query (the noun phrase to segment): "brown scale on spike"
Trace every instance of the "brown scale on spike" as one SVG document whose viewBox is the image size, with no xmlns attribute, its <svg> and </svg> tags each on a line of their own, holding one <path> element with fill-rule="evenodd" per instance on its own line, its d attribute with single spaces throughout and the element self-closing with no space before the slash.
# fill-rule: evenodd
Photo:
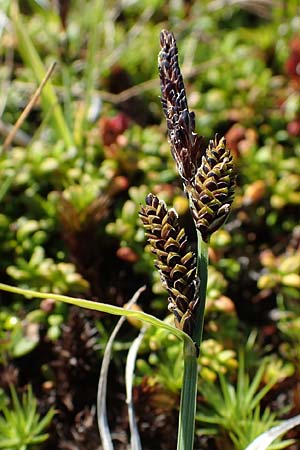
<svg viewBox="0 0 300 450">
<path fill-rule="evenodd" d="M 169 295 L 168 301 L 169 301 L 168 309 L 174 314 L 176 326 L 192 336 L 195 315 L 198 303 L 199 280 L 196 274 L 196 262 L 194 253 L 190 249 L 184 229 L 180 227 L 177 214 L 174 209 L 168 210 L 164 202 L 160 200 L 153 194 L 149 194 L 146 198 L 146 205 L 141 207 L 140 217 L 145 227 L 147 236 L 152 250 L 156 257 L 155 264 L 159 271 L 163 285 L 166 289 Z"/>
</svg>

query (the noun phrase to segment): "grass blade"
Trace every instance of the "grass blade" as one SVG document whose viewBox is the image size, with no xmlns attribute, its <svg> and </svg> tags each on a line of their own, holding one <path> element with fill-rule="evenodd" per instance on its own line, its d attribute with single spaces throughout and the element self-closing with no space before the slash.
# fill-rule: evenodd
<svg viewBox="0 0 300 450">
<path fill-rule="evenodd" d="M 188 335 L 179 329 L 149 314 L 147 314 L 141 311 L 131 310 L 99 302 L 56 294 L 40 292 L 32 290 L 20 288 L 6 284 L 0 283 L 0 290 L 17 294 L 19 294 L 28 298 L 41 298 L 45 299 L 50 298 L 56 301 L 60 301 L 65 303 L 74 305 L 79 307 L 108 313 L 114 315 L 131 317 L 159 328 L 165 329 L 173 334 L 182 340 L 187 341 L 194 346 L 193 342 Z"/>
<path fill-rule="evenodd" d="M 108 371 L 110 362 L 113 343 L 120 329 L 126 320 L 126 319 L 123 315 L 118 321 L 107 343 L 104 354 L 101 367 L 99 380 L 98 384 L 97 399 L 97 412 L 98 426 L 101 440 L 103 448 L 103 450 L 114 450 L 112 439 L 107 418 L 106 402 L 107 382 Z"/>
<path fill-rule="evenodd" d="M 137 355 L 138 350 L 140 346 L 147 328 L 144 326 L 137 337 L 133 342 L 129 350 L 127 357 L 125 374 L 126 384 L 126 401 L 128 405 L 128 410 L 129 424 L 131 435 L 131 446 L 132 450 L 142 450 L 138 429 L 135 418 L 133 402 L 132 394 L 132 390 L 134 374 L 135 363 Z"/>
<path fill-rule="evenodd" d="M 106 401 L 107 383 L 109 367 L 112 351 L 114 340 L 126 319 L 123 315 L 119 320 L 112 333 L 111 334 L 106 346 L 102 362 L 99 379 L 98 385 L 97 398 L 97 412 L 98 426 L 102 443 L 103 450 L 114 450 L 107 418 Z M 146 289 L 143 287 L 138 290 L 130 301 L 127 306 L 128 308 L 137 301 L 139 296 Z"/>
</svg>

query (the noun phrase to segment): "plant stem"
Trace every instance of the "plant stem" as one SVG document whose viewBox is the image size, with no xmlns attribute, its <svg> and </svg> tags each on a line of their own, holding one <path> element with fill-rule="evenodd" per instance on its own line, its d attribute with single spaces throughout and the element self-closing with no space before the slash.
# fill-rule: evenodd
<svg viewBox="0 0 300 450">
<path fill-rule="evenodd" d="M 199 277 L 200 281 L 199 298 L 199 307 L 197 311 L 196 318 L 196 325 L 194 330 L 193 339 L 197 346 L 200 346 L 202 339 L 204 319 L 206 298 L 207 283 L 208 275 L 208 244 L 202 240 L 201 234 L 197 229 L 197 241 L 198 245 L 197 264 L 197 273 Z"/>
<path fill-rule="evenodd" d="M 184 369 L 179 418 L 178 438 L 177 443 L 177 450 L 193 450 L 195 419 L 197 391 L 197 360 L 196 347 L 200 346 L 203 330 L 206 295 L 208 272 L 208 244 L 203 241 L 200 232 L 197 231 L 198 246 L 197 267 L 197 272 L 200 279 L 199 300 L 199 306 L 196 317 L 196 324 L 193 337 L 195 345 L 191 345 L 191 341 L 184 340 Z"/>
<path fill-rule="evenodd" d="M 194 344 L 192 344 L 190 340 L 185 339 L 183 351 L 184 361 L 183 386 L 182 385 L 180 408 L 178 433 L 177 446 L 177 450 L 193 450 L 195 419 L 196 405 L 197 387 L 197 359 L 196 348 Z"/>
</svg>

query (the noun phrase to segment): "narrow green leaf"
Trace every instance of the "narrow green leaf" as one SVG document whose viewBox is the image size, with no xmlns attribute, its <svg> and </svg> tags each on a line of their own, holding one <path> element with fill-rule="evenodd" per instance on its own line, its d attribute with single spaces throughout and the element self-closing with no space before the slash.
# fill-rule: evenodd
<svg viewBox="0 0 300 450">
<path fill-rule="evenodd" d="M 36 435 L 38 434 L 49 425 L 56 412 L 52 407 L 41 420 L 40 419 L 38 423 L 35 427 L 34 430 Z"/>
<path fill-rule="evenodd" d="M 19 450 L 21 447 L 20 448 L 20 443 L 19 439 L 13 438 L 15 439 L 2 439 L 1 437 L 0 445 L 0 449 L 8 450 L 9 449 L 15 448 Z"/>
<path fill-rule="evenodd" d="M 250 404 L 252 410 L 259 402 L 256 401 L 252 402 L 255 398 L 255 394 L 258 389 L 262 379 L 265 368 L 265 364 L 262 364 L 258 369 L 248 389 L 245 391 L 244 396 L 244 402 L 250 409 Z"/>
<path fill-rule="evenodd" d="M 108 313 L 113 315 L 130 317 L 138 319 L 142 322 L 147 323 L 156 327 L 165 329 L 179 338 L 179 339 L 190 342 L 194 348 L 194 344 L 189 336 L 181 330 L 174 327 L 165 322 L 160 320 L 149 314 L 139 311 L 128 310 L 120 307 L 84 299 L 75 298 L 57 294 L 45 293 L 32 290 L 24 289 L 1 283 L 0 284 L 0 290 L 21 295 L 27 298 L 41 298 L 45 299 L 50 298 L 56 301 L 60 301 L 65 303 L 74 305 L 79 307 Z"/>
<path fill-rule="evenodd" d="M 29 385 L 27 391 L 27 396 L 25 392 L 23 398 L 23 408 L 24 414 L 23 412 L 24 422 L 24 428 L 26 435 L 30 434 L 31 431 L 33 431 L 34 423 L 39 417 L 36 412 L 37 406 L 37 402 L 34 396 L 33 397 L 32 389 L 31 385 Z"/>
<path fill-rule="evenodd" d="M 49 438 L 49 434 L 47 433 L 43 433 L 45 434 L 41 434 L 37 436 L 30 437 L 30 442 L 31 446 L 33 444 L 37 444 L 41 443 L 45 441 Z"/>
<path fill-rule="evenodd" d="M 219 376 L 220 383 L 222 392 L 227 410 L 230 411 L 232 407 L 232 406 L 236 404 L 236 394 L 234 389 L 226 380 L 223 374 L 220 373 Z"/>
<path fill-rule="evenodd" d="M 240 351 L 239 360 L 238 371 L 237 386 L 236 390 L 237 404 L 241 404 L 242 401 L 244 403 L 245 394 L 247 391 L 248 386 L 246 386 L 249 382 L 249 378 L 246 378 L 244 363 L 244 357 L 242 353 Z"/>
</svg>

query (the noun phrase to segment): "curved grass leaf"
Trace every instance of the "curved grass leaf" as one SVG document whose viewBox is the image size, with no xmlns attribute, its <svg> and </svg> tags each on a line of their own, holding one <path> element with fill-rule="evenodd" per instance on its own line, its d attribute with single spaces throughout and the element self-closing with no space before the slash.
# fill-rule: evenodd
<svg viewBox="0 0 300 450">
<path fill-rule="evenodd" d="M 111 334 L 106 346 L 102 362 L 98 386 L 97 397 L 97 410 L 98 426 L 100 434 L 103 450 L 114 450 L 113 444 L 107 418 L 106 399 L 108 373 L 112 350 L 114 341 L 119 331 L 126 319 L 123 315 L 118 321 L 114 329 Z M 128 310 L 138 299 L 140 295 L 145 289 L 145 287 L 141 287 L 134 295 L 127 305 Z"/>
<path fill-rule="evenodd" d="M 131 310 L 99 302 L 96 302 L 89 300 L 71 297 L 57 294 L 40 292 L 28 289 L 24 289 L 1 283 L 0 284 L 0 290 L 21 295 L 27 298 L 39 298 L 46 299 L 50 298 L 54 300 L 74 305 L 79 307 L 108 313 L 113 315 L 131 317 L 159 328 L 165 329 L 182 340 L 187 341 L 194 346 L 193 342 L 187 334 L 171 325 L 151 315 L 141 311 Z"/>
<path fill-rule="evenodd" d="M 127 357 L 125 374 L 126 382 L 126 395 L 127 393 L 126 401 L 128 405 L 128 410 L 129 424 L 131 435 L 131 446 L 132 450 L 142 450 L 138 428 L 136 423 L 133 402 L 132 394 L 132 390 L 134 374 L 135 363 L 137 354 L 142 341 L 146 331 L 146 327 L 144 326 L 137 337 L 133 342 L 129 350 Z"/>
</svg>

